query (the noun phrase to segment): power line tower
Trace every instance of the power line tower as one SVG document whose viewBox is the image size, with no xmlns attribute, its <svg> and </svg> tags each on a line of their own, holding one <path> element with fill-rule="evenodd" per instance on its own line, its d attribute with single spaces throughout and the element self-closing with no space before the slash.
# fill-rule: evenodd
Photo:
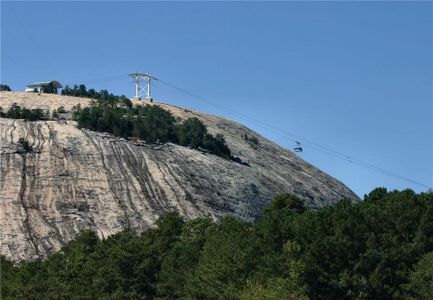
<svg viewBox="0 0 433 300">
<path fill-rule="evenodd" d="M 141 90 L 142 92 L 143 88 L 141 85 L 144 80 L 146 83 L 146 95 L 145 99 L 150 101 L 152 100 L 151 95 L 151 81 L 154 80 L 158 80 L 157 78 L 148 73 L 140 73 L 136 72 L 138 73 L 133 73 L 128 75 L 131 77 L 135 80 L 135 97 L 133 98 L 140 99 L 141 99 Z"/>
<path fill-rule="evenodd" d="M 151 96 L 151 81 L 154 80 L 158 80 L 157 78 L 148 73 L 145 73 L 143 77 L 146 81 L 146 99 L 150 101 L 152 101 L 153 100 Z"/>
<path fill-rule="evenodd" d="M 130 78 L 131 76 L 135 81 L 135 99 L 140 99 L 141 92 L 142 88 L 141 86 L 141 82 L 140 80 L 144 78 L 145 74 L 144 73 L 140 73 L 136 72 L 136 73 L 129 74 Z"/>
</svg>

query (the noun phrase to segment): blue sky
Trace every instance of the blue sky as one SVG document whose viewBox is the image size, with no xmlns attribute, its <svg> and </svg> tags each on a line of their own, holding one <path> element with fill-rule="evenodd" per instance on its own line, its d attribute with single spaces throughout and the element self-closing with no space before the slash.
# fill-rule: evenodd
<svg viewBox="0 0 433 300">
<path fill-rule="evenodd" d="M 127 77 L 109 81 L 107 77 L 138 71 L 149 72 L 162 79 L 154 88 L 154 99 L 219 115 L 239 121 L 286 148 L 293 148 L 296 138 L 252 120 L 259 120 L 280 129 L 428 186 L 432 186 L 433 151 L 432 62 L 433 27 L 433 2 L 98 2 L 3 2 L 1 6 L 1 81 L 16 90 L 23 90 L 27 83 L 54 78 L 65 84 L 88 82 L 87 86 L 99 89 L 105 88 L 116 94 L 134 95 L 132 80 Z M 379 186 L 395 189 L 411 188 L 421 192 L 427 188 L 323 153 L 305 143 L 302 158 L 342 181 L 361 196 Z M 168 82 L 200 96 L 208 102 L 199 101 L 163 83 Z M 223 109 L 207 102 L 218 103 Z"/>
</svg>

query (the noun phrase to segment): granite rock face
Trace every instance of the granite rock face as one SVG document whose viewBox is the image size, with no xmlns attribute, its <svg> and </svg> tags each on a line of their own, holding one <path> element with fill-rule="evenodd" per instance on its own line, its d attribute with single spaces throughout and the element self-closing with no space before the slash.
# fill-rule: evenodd
<svg viewBox="0 0 433 300">
<path fill-rule="evenodd" d="M 160 215 L 170 211 L 177 211 L 186 218 L 209 216 L 215 219 L 227 214 L 251 221 L 258 217 L 261 211 L 276 194 L 286 192 L 294 193 L 305 199 L 308 206 L 317 207 L 333 204 L 344 198 L 359 201 L 358 197 L 342 183 L 319 170 L 291 152 L 275 144 L 240 124 L 223 118 L 159 103 L 152 103 L 170 111 L 178 118 L 197 117 L 205 123 L 211 133 L 222 133 L 234 155 L 241 159 L 241 163 L 226 160 L 207 153 L 172 144 L 152 145 L 77 128 L 75 122 L 69 120 L 29 122 L 4 118 L 0 118 L 1 167 L 0 216 L 1 254 L 13 260 L 34 259 L 42 258 L 59 249 L 81 230 L 87 228 L 95 229 L 101 237 L 106 237 L 128 227 L 141 230 L 151 227 Z M 87 105 L 88 99 L 54 95 L 1 92 L 1 106 L 7 109 L 14 101 L 23 106 L 53 109 L 63 105 L 68 110 L 75 104 Z M 25 153 L 17 143 L 20 137 L 27 139 L 33 147 L 33 152 Z M 242 137 L 246 135 L 256 137 L 260 143 L 256 146 Z"/>
</svg>

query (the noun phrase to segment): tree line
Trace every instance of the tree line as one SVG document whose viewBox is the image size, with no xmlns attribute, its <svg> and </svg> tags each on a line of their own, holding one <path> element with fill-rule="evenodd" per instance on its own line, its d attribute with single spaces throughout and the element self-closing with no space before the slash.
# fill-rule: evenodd
<svg viewBox="0 0 433 300">
<path fill-rule="evenodd" d="M 226 159 L 233 159 L 231 152 L 226 143 L 223 135 L 219 134 L 213 135 L 208 132 L 206 126 L 197 118 L 189 118 L 182 122 L 180 119 L 176 119 L 170 112 L 156 105 L 132 105 L 132 103 L 126 96 L 115 96 L 104 90 L 96 93 L 92 90 L 87 91 L 85 85 L 80 85 L 67 89 L 65 94 L 83 97 L 88 97 L 97 100 L 91 101 L 90 105 L 84 108 L 77 106 L 73 108 L 73 119 L 77 121 L 79 127 L 102 132 L 107 132 L 120 137 L 141 139 L 148 143 L 163 143 L 170 142 L 196 149 L 202 149 Z"/>
<path fill-rule="evenodd" d="M 100 100 L 111 103 L 122 102 L 129 106 L 133 106 L 131 102 L 127 97 L 123 95 L 119 96 L 113 94 L 104 89 L 99 91 L 99 92 L 94 89 L 89 89 L 83 84 L 78 85 L 71 86 L 67 85 L 63 88 L 61 94 L 64 95 L 71 96 L 88 98 L 98 100 Z"/>
<path fill-rule="evenodd" d="M 148 143 L 163 143 L 170 142 L 195 149 L 200 149 L 229 160 L 241 161 L 233 156 L 222 134 L 213 135 L 208 132 L 206 126 L 197 118 L 189 118 L 184 121 L 175 118 L 171 113 L 156 105 L 134 105 L 125 95 L 117 96 L 105 90 L 97 92 L 93 89 L 87 90 L 86 85 L 74 85 L 71 89 L 68 85 L 62 90 L 62 94 L 80 97 L 87 97 L 93 99 L 89 106 L 82 108 L 79 104 L 72 109 L 72 118 L 77 122 L 79 127 L 101 132 L 107 132 L 119 137 L 140 139 Z M 29 109 L 21 107 L 14 103 L 7 112 L 0 111 L 0 116 L 17 119 L 23 119 L 31 121 L 42 120 L 50 120 L 50 113 L 41 109 Z M 64 107 L 60 107 L 54 111 L 52 116 L 55 120 L 59 113 L 65 113 Z"/>
<path fill-rule="evenodd" d="M 0 84 L 0 91 L 11 91 L 11 89 L 8 85 L 4 84 Z"/>
<path fill-rule="evenodd" d="M 167 213 L 158 220 L 155 228 L 144 231 L 140 234 L 128 229 L 105 239 L 99 239 L 94 231 L 85 230 L 59 251 L 43 261 L 23 262 L 15 265 L 2 256 L 2 299 L 258 299 L 430 299 L 433 288 L 433 192 L 417 194 L 410 190 L 388 192 L 385 188 L 377 188 L 365 197 L 363 202 L 355 204 L 344 200 L 335 205 L 315 210 L 306 209 L 303 201 L 295 196 L 287 194 L 277 196 L 263 212 L 262 217 L 252 224 L 230 217 L 224 217 L 216 222 L 204 217 L 186 221 L 176 213 Z"/>
<path fill-rule="evenodd" d="M 17 119 L 24 119 L 30 121 L 44 120 L 48 120 L 50 119 L 50 115 L 48 111 L 41 109 L 38 108 L 34 109 L 28 109 L 20 106 L 16 104 L 18 103 L 13 103 L 7 112 L 4 112 L 2 108 L 0 108 L 0 117 L 10 118 Z"/>
</svg>

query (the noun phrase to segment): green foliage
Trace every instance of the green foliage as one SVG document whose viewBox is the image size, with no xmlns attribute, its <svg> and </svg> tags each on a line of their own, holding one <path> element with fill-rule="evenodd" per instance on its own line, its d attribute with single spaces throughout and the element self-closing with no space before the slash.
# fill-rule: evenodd
<svg viewBox="0 0 433 300">
<path fill-rule="evenodd" d="M 175 120 L 173 116 L 167 111 L 157 106 L 135 106 L 130 108 L 123 103 L 107 103 L 99 99 L 98 102 L 94 102 L 88 107 L 82 108 L 76 106 L 73 110 L 73 117 L 78 123 L 79 127 L 86 128 L 92 130 L 111 133 L 117 136 L 139 138 L 149 143 L 162 142 L 176 142 L 176 137 L 174 132 Z"/>
<path fill-rule="evenodd" d="M 133 103 L 125 96 L 116 96 L 110 93 L 106 90 L 102 90 L 98 92 L 93 89 L 87 90 L 86 86 L 82 84 L 78 85 L 74 85 L 73 87 L 65 86 L 60 94 L 70 96 L 90 98 L 96 100 L 101 100 L 104 104 L 112 107 L 116 106 L 117 103 L 121 103 L 121 105 L 131 108 Z"/>
<path fill-rule="evenodd" d="M 140 235 L 130 230 L 125 230 L 101 241 L 93 231 L 84 231 L 57 253 L 50 256 L 45 261 L 25 262 L 15 265 L 1 257 L 2 283 L 2 299 L 263 299 L 430 299 L 433 286 L 433 196 L 432 192 L 416 194 L 411 190 L 388 192 L 384 189 L 377 189 L 368 195 L 366 201 L 356 204 L 341 200 L 337 205 L 316 210 L 307 210 L 302 200 L 290 194 L 278 195 L 265 210 L 263 215 L 254 225 L 229 217 L 224 217 L 215 223 L 208 218 L 200 218 L 185 222 L 177 213 L 168 213 L 158 220 L 155 228 L 147 230 Z"/>
<path fill-rule="evenodd" d="M 212 153 L 226 159 L 234 159 L 231 154 L 231 152 L 227 145 L 223 135 L 221 134 L 217 134 L 214 136 L 210 134 L 206 134 L 204 137 L 203 141 L 202 148 L 206 149 Z M 237 160 L 239 160 L 238 157 Z"/>
<path fill-rule="evenodd" d="M 214 225 L 208 218 L 198 218 L 185 223 L 178 239 L 173 246 L 167 253 L 162 260 L 160 272 L 158 276 L 157 291 L 158 298 L 165 299 L 181 298 L 187 296 L 186 287 L 187 279 L 191 277 L 194 270 L 198 263 L 200 255 L 197 255 L 201 252 L 206 239 L 205 233 Z"/>
<path fill-rule="evenodd" d="M 190 273 L 186 283 L 187 294 L 189 298 L 198 299 L 234 299 L 242 288 L 245 282 L 253 268 L 255 263 L 254 256 L 253 237 L 251 225 L 235 219 L 231 217 L 225 217 L 219 222 L 218 226 L 212 227 L 205 233 L 206 240 L 203 245 L 198 263 L 194 270 Z"/>
<path fill-rule="evenodd" d="M 206 134 L 207 134 L 207 130 L 203 123 L 197 118 L 189 118 L 179 126 L 178 131 L 179 144 L 185 146 L 189 146 L 193 148 L 197 148 L 203 145 L 203 141 Z"/>
<path fill-rule="evenodd" d="M 9 112 L 3 113 L 2 111 L 1 116 L 4 117 L 16 119 L 24 119 L 30 121 L 44 120 L 48 120 L 49 118 L 49 113 L 44 111 L 44 110 L 38 108 L 36 109 L 32 109 L 22 108 L 14 102 L 8 111 Z"/>
<path fill-rule="evenodd" d="M 176 143 L 196 149 L 201 148 L 226 159 L 232 159 L 230 150 L 227 146 L 223 136 L 219 134 L 215 136 L 208 133 L 204 124 L 198 118 L 190 118 L 179 124 L 171 113 L 156 105 L 139 105 L 133 106 L 130 100 L 123 96 L 114 96 L 106 91 L 102 91 L 97 93 L 92 90 L 87 91 L 84 85 L 80 85 L 73 88 L 65 87 L 62 94 L 84 97 L 91 97 L 98 100 L 91 102 L 90 106 L 83 108 L 79 106 L 73 107 L 73 117 L 78 123 L 79 127 L 86 128 L 92 130 L 106 132 L 126 138 L 134 138 L 143 140 L 148 143 L 164 143 L 169 142 Z"/>
<path fill-rule="evenodd" d="M 59 106 L 57 110 L 58 113 L 66 113 L 66 111 L 64 107 L 63 106 Z"/>
<path fill-rule="evenodd" d="M 308 297 L 299 293 L 291 291 L 289 287 L 290 283 L 288 279 L 282 278 L 270 278 L 264 283 L 247 281 L 246 286 L 239 294 L 239 300 L 274 300 L 278 299 L 291 300 L 304 300 L 308 299 Z"/>
<path fill-rule="evenodd" d="M 379 200 L 384 197 L 387 193 L 387 189 L 383 187 L 378 187 L 380 188 L 376 188 L 367 195 L 364 196 L 364 201 L 374 201 Z"/>
<path fill-rule="evenodd" d="M 212 153 L 227 159 L 231 159 L 231 151 L 227 146 L 223 135 L 219 134 L 215 136 L 208 133 L 205 126 L 199 119 L 194 117 L 186 120 L 181 124 L 177 128 L 177 136 L 180 145 L 187 146 L 194 148 L 200 148 L 208 150 Z"/>
<path fill-rule="evenodd" d="M 0 91 L 11 91 L 11 89 L 8 85 L 2 84 L 0 84 Z"/>
<path fill-rule="evenodd" d="M 24 138 L 22 136 L 18 141 L 18 150 L 22 153 L 29 153 L 33 151 L 33 149 L 29 142 Z"/>
<path fill-rule="evenodd" d="M 423 299 L 427 300 L 432 298 L 433 284 L 433 251 L 424 255 L 419 261 L 415 267 L 414 271 L 410 274 L 410 281 L 407 288 L 411 296 L 417 299 Z"/>
<path fill-rule="evenodd" d="M 148 143 L 163 143 L 170 142 L 193 148 L 205 150 L 222 158 L 235 160 L 225 141 L 224 136 L 220 134 L 214 135 L 208 133 L 204 124 L 198 118 L 190 118 L 179 124 L 171 113 L 156 105 L 133 106 L 131 101 L 125 96 L 116 96 L 105 90 L 97 92 L 93 89 L 88 89 L 83 85 L 76 85 L 71 88 L 67 85 L 62 91 L 62 95 L 68 95 L 80 97 L 86 97 L 94 99 L 88 107 L 83 108 L 79 105 L 73 107 L 72 111 L 74 120 L 78 122 L 79 127 L 102 132 L 107 132 L 117 136 L 127 138 L 140 139 Z M 5 117 L 32 121 L 49 119 L 49 113 L 39 109 L 32 109 L 22 108 L 14 103 L 6 114 L 0 110 L 0 116 Z M 52 119 L 58 119 L 61 113 L 65 113 L 65 108 L 61 106 L 57 109 L 53 110 Z"/>
<path fill-rule="evenodd" d="M 260 144 L 258 139 L 254 136 L 250 136 L 247 134 L 243 134 L 242 137 L 244 140 L 248 142 L 253 149 L 257 149 Z"/>
</svg>

